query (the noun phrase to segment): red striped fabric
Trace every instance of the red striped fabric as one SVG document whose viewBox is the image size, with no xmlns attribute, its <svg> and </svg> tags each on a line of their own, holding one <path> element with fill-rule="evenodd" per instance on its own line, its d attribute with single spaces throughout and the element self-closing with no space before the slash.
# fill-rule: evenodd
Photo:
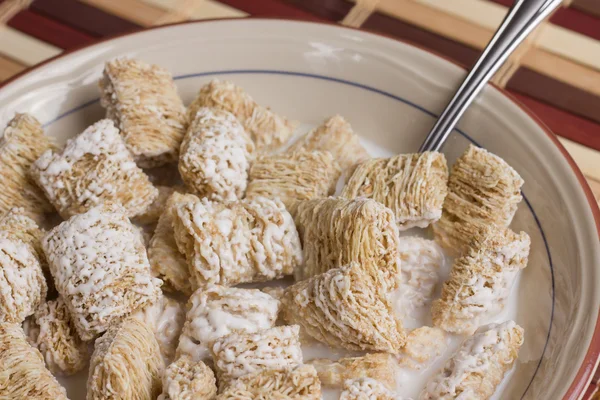
<svg viewBox="0 0 600 400">
<path fill-rule="evenodd" d="M 295 18 L 313 21 L 318 21 L 321 19 L 314 15 L 298 8 L 278 0 L 262 0 L 258 1 L 252 0 L 219 0 L 220 3 L 226 4 L 232 7 L 243 11 L 253 16 L 289 18 Z"/>
<path fill-rule="evenodd" d="M 92 36 L 51 19 L 28 10 L 19 13 L 8 22 L 8 26 L 39 39 L 66 50 L 76 47 L 81 46 L 94 40 L 94 37 Z"/>
<path fill-rule="evenodd" d="M 513 96 L 537 115 L 556 134 L 593 149 L 600 150 L 600 126 L 592 121 L 572 114 L 514 91 L 509 91 Z"/>
<path fill-rule="evenodd" d="M 44 15 L 75 29 L 95 37 L 101 37 L 113 35 L 141 28 L 141 26 L 129 21 L 107 13 L 99 9 L 80 2 L 75 0 L 37 0 L 32 3 L 30 9 L 40 14 Z"/>
</svg>

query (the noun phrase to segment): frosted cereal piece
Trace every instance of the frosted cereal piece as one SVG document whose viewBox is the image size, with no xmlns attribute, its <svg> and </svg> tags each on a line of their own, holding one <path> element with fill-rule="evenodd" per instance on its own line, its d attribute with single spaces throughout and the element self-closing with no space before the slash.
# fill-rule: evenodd
<svg viewBox="0 0 600 400">
<path fill-rule="evenodd" d="M 131 399 L 142 400 L 155 400 L 162 390 L 161 378 L 164 372 L 164 363 L 160 353 L 159 345 L 149 325 L 133 317 L 127 317 L 120 323 L 113 324 L 104 335 L 96 340 L 89 371 L 87 393 L 87 400 Z"/>
<path fill-rule="evenodd" d="M 31 171 L 33 177 L 62 217 L 66 219 L 74 215 L 82 213 L 97 205 L 106 202 L 115 202 L 121 204 L 130 218 L 143 213 L 158 195 L 158 191 L 154 188 L 142 170 L 136 166 L 119 133 L 110 120 L 104 119 L 87 128 L 83 133 L 68 141 L 64 149 L 57 154 L 47 150 L 33 165 Z"/>
<path fill-rule="evenodd" d="M 482 235 L 474 239 L 465 255 L 455 260 L 449 278 L 443 285 L 441 298 L 433 302 L 432 309 L 433 324 L 449 332 L 470 334 L 480 325 L 484 319 L 496 315 L 503 309 L 519 271 L 527 266 L 530 244 L 530 237 L 524 232 L 517 234 L 509 229 L 500 229 L 492 225 L 486 229 Z"/>
<path fill-rule="evenodd" d="M 184 105 L 178 95 L 177 89 L 170 73 L 162 67 L 145 63 L 139 60 L 121 58 L 106 63 L 99 85 L 101 93 L 100 103 L 106 110 L 106 118 L 112 119 L 121 132 L 127 146 L 138 164 L 144 169 L 176 161 L 187 124 Z"/>
<path fill-rule="evenodd" d="M 295 271 L 296 280 L 305 279 L 352 262 L 356 262 L 369 269 L 373 275 L 383 274 L 387 288 L 391 290 L 397 287 L 400 273 L 400 259 L 398 251 L 398 231 L 392 211 L 374 200 L 362 198 L 349 200 L 340 198 L 327 198 L 300 202 L 294 218 L 303 244 L 304 265 Z"/>
<path fill-rule="evenodd" d="M 43 304 L 36 311 L 33 317 L 26 320 L 24 324 L 24 328 L 30 343 L 40 351 L 49 370 L 56 375 L 69 376 L 81 370 L 86 366 L 90 356 L 87 343 L 80 340 L 76 332 L 66 306 L 61 297 Z"/>
<path fill-rule="evenodd" d="M 448 344 L 448 339 L 445 332 L 438 328 L 424 326 L 411 331 L 407 336 L 405 346 L 398 355 L 399 365 L 414 370 L 420 370 L 429 366 L 437 357 L 441 356 L 446 349 Z"/>
<path fill-rule="evenodd" d="M 524 340 L 524 330 L 512 321 L 507 321 L 500 324 L 492 324 L 479 328 L 475 334 L 464 341 L 459 349 L 440 371 L 431 378 L 420 395 L 419 400 L 447 400 L 459 398 L 478 400 L 486 400 L 491 397 L 502 380 L 506 372 L 511 369 L 518 356 L 518 352 Z"/>
<path fill-rule="evenodd" d="M 452 168 L 448 183 L 448 194 L 444 202 L 444 211 L 440 220 L 433 226 L 436 239 L 441 245 L 458 255 L 465 251 L 472 238 L 477 235 L 480 226 L 493 224 L 499 227 L 508 227 L 522 198 L 520 189 L 524 182 L 515 170 L 499 157 L 483 149 L 471 145 L 467 151 L 458 159 Z"/>
<path fill-rule="evenodd" d="M 217 392 L 216 380 L 213 371 L 205 364 L 201 361 L 194 361 L 188 356 L 182 356 L 168 366 L 163 378 L 163 393 L 157 400 L 211 400 L 215 399 Z"/>
<path fill-rule="evenodd" d="M 268 369 L 243 376 L 237 379 L 229 386 L 218 395 L 217 400 L 268 400 L 272 399 L 301 400 L 321 400 L 322 396 L 321 391 L 321 385 L 316 371 L 313 366 L 305 365 L 301 365 L 294 368 L 280 369 Z"/>
<path fill-rule="evenodd" d="M 362 377 L 357 379 L 347 380 L 344 385 L 344 389 L 340 396 L 340 400 L 402 400 L 405 399 L 393 391 L 389 390 L 384 384 L 374 379 L 367 377 Z"/>
<path fill-rule="evenodd" d="M 323 122 L 323 124 L 307 133 L 291 146 L 288 151 L 310 151 L 317 150 L 330 152 L 338 163 L 342 171 L 352 171 L 356 165 L 369 159 L 368 153 L 360 143 L 358 135 L 355 134 L 350 124 L 340 115 L 336 115 Z"/>
<path fill-rule="evenodd" d="M 125 215 L 121 207 L 113 204 L 105 204 L 73 217 L 51 230 L 42 242 L 57 289 L 66 304 L 78 333 L 82 340 L 90 340 L 108 329 L 109 325 L 117 321 L 123 317 L 156 301 L 160 293 L 161 281 L 151 277 L 149 264 L 141 236 Z"/>
<path fill-rule="evenodd" d="M 234 331 L 250 333 L 269 328 L 274 325 L 278 315 L 279 301 L 256 289 L 249 289 L 231 288 L 218 285 L 214 285 L 198 290 L 189 298 L 186 320 L 177 351 L 177 355 L 188 355 L 195 361 L 205 360 L 211 357 L 209 350 L 215 340 Z"/>
<path fill-rule="evenodd" d="M 246 198 L 253 198 L 258 196 L 270 198 L 279 198 L 293 215 L 298 201 L 325 197 L 334 193 L 336 184 L 341 172 L 337 163 L 329 152 L 318 151 L 286 153 L 259 157 L 252 165 L 250 172 L 250 180 L 246 194 Z"/>
<path fill-rule="evenodd" d="M 260 197 L 227 204 L 216 203 L 205 200 L 186 203 L 178 206 L 174 222 L 175 238 L 179 250 L 186 255 L 192 278 L 192 284 L 195 289 L 210 284 L 218 284 L 230 286 L 242 283 L 268 281 L 292 274 L 294 270 L 302 261 L 302 253 L 300 241 L 293 219 L 281 201 Z"/>
<path fill-rule="evenodd" d="M 268 108 L 259 105 L 241 88 L 230 82 L 215 79 L 201 88 L 196 98 L 188 107 L 187 115 L 189 122 L 193 120 L 199 108 L 206 107 L 228 111 L 237 117 L 253 140 L 258 151 L 265 152 L 277 149 L 287 142 L 292 135 L 296 124 L 283 117 L 276 114 Z"/>
<path fill-rule="evenodd" d="M 45 233 L 29 215 L 24 208 L 12 208 L 0 218 L 0 236 L 6 238 L 19 240 L 31 246 L 32 247 L 39 262 L 46 280 L 48 290 L 46 295 L 51 296 L 55 296 L 55 291 L 53 279 L 50 273 L 47 261 L 41 245 L 41 239 Z"/>
<path fill-rule="evenodd" d="M 447 193 L 448 170 L 445 156 L 437 151 L 412 154 L 403 154 L 388 158 L 379 158 L 366 161 L 357 166 L 342 193 L 342 197 L 350 199 L 357 197 L 364 197 L 371 198 L 390 208 L 394 212 L 400 231 L 415 227 L 425 228 L 440 218 L 442 214 L 442 206 Z"/>
<path fill-rule="evenodd" d="M 253 158 L 254 144 L 240 123 L 234 115 L 225 110 L 202 107 L 198 109 L 184 138 L 181 148 L 181 154 L 178 165 L 182 179 L 192 192 L 215 201 L 235 201 L 243 197 L 248 181 L 248 171 L 250 167 L 250 162 Z"/>
<path fill-rule="evenodd" d="M 30 345 L 20 324 L 6 323 L 0 323 L 0 398 L 8 400 L 68 400 L 65 389 L 61 386 L 50 372 L 46 369 L 42 356 L 39 351 Z"/>
<path fill-rule="evenodd" d="M 185 320 L 185 308 L 183 304 L 174 299 L 161 294 L 155 303 L 135 312 L 133 316 L 144 322 L 151 327 L 159 344 L 162 356 L 166 364 L 174 360 L 176 350 Z"/>
<path fill-rule="evenodd" d="M 211 349 L 214 363 L 220 387 L 226 386 L 236 379 L 240 377 L 267 369 L 283 369 L 297 366 L 303 363 L 302 351 L 298 337 L 299 329 L 297 325 L 268 328 L 254 333 L 246 332 L 233 332 L 216 340 Z"/>
<path fill-rule="evenodd" d="M 382 383 L 389 388 L 394 388 L 396 384 L 395 380 L 396 364 L 391 354 L 383 353 L 373 353 L 358 357 L 354 357 L 342 358 L 336 361 L 325 359 L 313 359 L 307 363 L 315 367 L 322 385 L 341 388 L 345 381 L 364 377 L 374 379 Z"/>
<path fill-rule="evenodd" d="M 0 235 L 12 239 L 17 239 L 32 246 L 39 261 L 46 270 L 47 268 L 47 263 L 41 245 L 41 239 L 45 233 L 34 220 L 30 218 L 24 208 L 12 208 L 0 217 Z"/>
<path fill-rule="evenodd" d="M 16 114 L 14 118 L 9 122 L 0 138 L 0 175 L 2 179 L 2 189 L 0 193 L 0 214 L 4 214 L 14 207 L 22 207 L 26 215 L 39 223 L 43 221 L 44 214 L 52 212 L 53 208 L 44 195 L 31 178 L 29 172 L 31 165 L 47 150 L 53 149 L 54 145 L 49 137 L 45 136 L 40 123 L 32 116 L 28 114 Z"/>
<path fill-rule="evenodd" d="M 435 241 L 425 239 L 418 237 L 401 237 L 399 243 L 398 251 L 399 251 L 402 264 L 400 287 L 400 306 L 399 308 L 405 317 L 418 315 L 418 311 L 429 305 L 433 299 L 435 289 L 440 283 L 440 274 L 445 262 L 445 258 L 442 251 Z"/>
<path fill-rule="evenodd" d="M 182 193 L 186 192 L 184 188 L 180 186 L 155 186 L 158 191 L 158 195 L 149 207 L 141 214 L 135 217 L 134 222 L 143 225 L 151 225 L 156 224 L 166 208 L 167 202 L 171 195 L 176 192 Z"/>
<path fill-rule="evenodd" d="M 40 263 L 32 246 L 1 231 L 0 233 L 0 322 L 21 323 L 39 307 L 45 300 L 47 292 L 47 284 Z"/>
<path fill-rule="evenodd" d="M 356 263 L 333 269 L 287 288 L 282 299 L 282 313 L 288 323 L 299 325 L 312 337 L 333 347 L 340 347 L 353 351 L 363 351 L 397 353 L 404 344 L 405 337 L 400 320 L 395 319 L 389 298 L 385 290 L 385 285 L 379 280 L 374 279 L 364 267 Z"/>
<path fill-rule="evenodd" d="M 155 231 L 148 248 L 148 255 L 151 267 L 152 275 L 165 281 L 164 289 L 168 291 L 179 291 L 189 297 L 193 292 L 190 274 L 185 256 L 179 250 L 175 241 L 173 225 L 177 206 L 187 202 L 200 201 L 196 196 L 189 194 L 183 194 L 175 192 L 168 199 L 163 213 L 160 217 Z"/>
<path fill-rule="evenodd" d="M 281 300 L 285 290 L 285 288 L 280 286 L 277 286 L 273 287 L 265 287 L 260 290 L 265 293 L 270 295 L 272 297 L 277 300 Z"/>
</svg>

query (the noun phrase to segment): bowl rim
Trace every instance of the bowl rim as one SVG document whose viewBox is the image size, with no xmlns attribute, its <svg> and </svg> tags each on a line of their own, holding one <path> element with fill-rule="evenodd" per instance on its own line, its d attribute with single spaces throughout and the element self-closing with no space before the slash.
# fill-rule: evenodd
<svg viewBox="0 0 600 400">
<path fill-rule="evenodd" d="M 272 21 L 288 21 L 327 26 L 367 33 L 393 40 L 418 49 L 433 55 L 466 71 L 466 66 L 444 55 L 411 41 L 369 29 L 345 26 L 335 22 L 324 20 L 312 20 L 290 17 L 283 18 L 264 16 L 248 16 L 242 18 L 236 17 L 214 18 L 199 20 L 183 21 L 156 26 L 138 28 L 93 40 L 88 43 L 65 50 L 55 56 L 27 68 L 6 80 L 0 83 L 0 92 L 6 86 L 26 75 L 36 71 L 47 64 L 76 52 L 84 50 L 92 46 L 127 36 L 130 36 L 147 31 L 165 29 L 180 25 L 188 25 L 219 21 L 253 20 Z M 593 215 L 597 233 L 600 239 L 600 207 L 585 177 L 571 156 L 555 135 L 542 119 L 508 91 L 490 81 L 489 85 L 493 87 L 502 95 L 515 104 L 531 118 L 542 130 L 550 140 L 558 149 L 570 166 L 583 190 Z M 562 400 L 571 400 L 582 399 L 592 380 L 598 368 L 600 361 L 600 313 L 599 311 L 591 341 L 583 361 L 575 377 Z"/>
</svg>

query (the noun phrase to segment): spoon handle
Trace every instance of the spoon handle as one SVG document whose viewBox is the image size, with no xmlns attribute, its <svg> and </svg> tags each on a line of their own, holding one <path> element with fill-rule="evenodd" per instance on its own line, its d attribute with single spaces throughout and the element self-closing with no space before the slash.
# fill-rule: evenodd
<svg viewBox="0 0 600 400">
<path fill-rule="evenodd" d="M 546 17 L 561 4 L 562 0 L 516 0 L 498 29 L 484 51 L 436 122 L 434 126 L 419 149 L 420 152 L 427 151 L 439 151 L 460 118 L 484 86 L 509 56 L 531 31 Z"/>
</svg>

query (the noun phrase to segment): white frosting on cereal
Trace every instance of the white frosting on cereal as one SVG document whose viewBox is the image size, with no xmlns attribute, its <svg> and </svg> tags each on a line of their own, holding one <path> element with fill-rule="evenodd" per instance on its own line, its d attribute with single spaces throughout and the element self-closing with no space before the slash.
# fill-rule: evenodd
<svg viewBox="0 0 600 400">
<path fill-rule="evenodd" d="M 196 362 L 210 357 L 209 346 L 217 339 L 234 331 L 247 332 L 253 332 L 272 327 L 276 321 L 279 308 L 279 301 L 267 294 L 255 289 L 230 288 L 216 285 L 197 290 L 189 300 L 186 321 L 179 343 L 178 355 L 189 354 Z"/>
</svg>

